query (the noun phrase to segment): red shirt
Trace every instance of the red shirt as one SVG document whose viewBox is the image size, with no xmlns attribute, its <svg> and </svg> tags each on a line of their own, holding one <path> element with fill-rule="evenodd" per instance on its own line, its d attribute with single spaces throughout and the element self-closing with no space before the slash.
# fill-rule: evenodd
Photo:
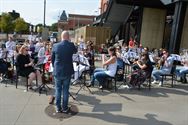
<svg viewBox="0 0 188 125">
<path fill-rule="evenodd" d="M 130 40 L 129 43 L 129 47 L 131 48 L 135 47 L 133 46 L 135 45 L 133 40 Z"/>
<path fill-rule="evenodd" d="M 48 61 L 45 65 L 45 71 L 49 71 L 49 69 L 51 61 L 51 53 L 47 51 L 45 53 L 46 56 L 49 56 Z"/>
</svg>

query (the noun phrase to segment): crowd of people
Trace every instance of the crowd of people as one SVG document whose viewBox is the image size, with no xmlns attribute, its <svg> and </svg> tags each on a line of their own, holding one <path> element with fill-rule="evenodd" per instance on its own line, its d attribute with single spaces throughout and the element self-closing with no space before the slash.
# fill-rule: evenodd
<svg viewBox="0 0 188 125">
<path fill-rule="evenodd" d="M 35 43 L 33 38 L 30 36 L 24 43 L 18 44 L 15 43 L 12 37 L 9 37 L 9 39 L 6 43 L 1 45 L 0 52 L 0 72 L 2 76 L 6 74 L 9 70 L 9 67 L 16 67 L 16 70 L 20 70 L 20 75 L 23 76 L 28 77 L 28 84 L 32 90 L 32 81 L 37 78 L 39 84 L 43 83 L 41 72 L 35 67 L 39 66 L 44 65 L 44 73 L 50 74 L 50 80 L 54 79 L 55 83 L 55 93 L 57 112 L 62 112 L 67 113 L 70 109 L 68 106 L 69 92 L 69 88 L 73 74 L 74 83 L 77 84 L 76 82 L 82 77 L 82 73 L 86 70 L 90 70 L 89 74 L 91 77 L 91 82 L 86 86 L 89 87 L 94 86 L 98 81 L 99 85 L 99 89 L 103 89 L 106 81 L 108 77 L 115 77 L 118 69 L 124 69 L 126 64 L 132 68 L 131 72 L 127 75 L 130 80 L 126 81 L 128 88 L 132 88 L 143 84 L 147 78 L 152 77 L 153 79 L 152 85 L 157 83 L 160 87 L 162 84 L 162 80 L 161 75 L 171 73 L 174 61 L 180 61 L 182 64 L 181 68 L 177 68 L 175 74 L 179 77 L 182 82 L 187 82 L 186 77 L 186 73 L 188 73 L 188 52 L 186 51 L 180 55 L 171 54 L 165 49 L 154 49 L 150 50 L 149 47 L 144 47 L 140 44 L 136 43 L 135 40 L 131 39 L 128 44 L 124 43 L 122 45 L 116 44 L 107 48 L 106 44 L 102 44 L 99 50 L 102 60 L 102 68 L 95 68 L 95 54 L 94 45 L 92 41 L 85 42 L 82 35 L 79 39 L 80 43 L 77 47 L 70 40 L 68 31 L 63 31 L 61 35 L 61 41 L 57 43 L 53 43 L 48 41 L 43 41 L 39 39 Z M 63 99 L 61 102 L 61 98 L 62 88 L 63 90 Z"/>
</svg>

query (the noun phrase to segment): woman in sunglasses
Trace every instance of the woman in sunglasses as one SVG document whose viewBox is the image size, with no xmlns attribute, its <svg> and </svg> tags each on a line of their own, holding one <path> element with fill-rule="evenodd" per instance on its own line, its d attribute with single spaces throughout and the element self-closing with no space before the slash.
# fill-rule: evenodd
<svg viewBox="0 0 188 125">
<path fill-rule="evenodd" d="M 17 71 L 18 71 L 20 76 L 28 77 L 28 87 L 29 85 L 31 90 L 32 89 L 31 85 L 32 81 L 36 78 L 37 75 L 37 80 L 38 80 L 40 84 L 42 80 L 41 79 L 41 75 L 39 71 L 34 69 L 33 65 L 34 66 L 33 60 L 31 59 L 29 54 L 28 53 L 28 47 L 26 45 L 22 45 L 22 46 L 19 51 L 19 53 L 16 59 L 16 63 Z"/>
</svg>

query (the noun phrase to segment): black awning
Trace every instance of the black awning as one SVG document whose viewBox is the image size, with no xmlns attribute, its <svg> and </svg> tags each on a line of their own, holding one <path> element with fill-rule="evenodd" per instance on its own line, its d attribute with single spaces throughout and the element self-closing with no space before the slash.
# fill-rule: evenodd
<svg viewBox="0 0 188 125">
<path fill-rule="evenodd" d="M 120 4 L 124 4 L 136 6 L 153 7 L 151 8 L 165 8 L 165 6 L 162 1 L 161 3 L 161 0 L 116 0 L 116 2 Z"/>
<path fill-rule="evenodd" d="M 134 9 L 134 6 L 127 5 L 123 4 L 117 4 L 116 0 L 111 0 L 108 7 L 105 15 L 101 21 L 102 26 L 111 27 L 112 31 L 112 36 L 115 36 L 117 33 L 121 25 L 122 24 L 128 21 L 129 18 Z"/>
</svg>

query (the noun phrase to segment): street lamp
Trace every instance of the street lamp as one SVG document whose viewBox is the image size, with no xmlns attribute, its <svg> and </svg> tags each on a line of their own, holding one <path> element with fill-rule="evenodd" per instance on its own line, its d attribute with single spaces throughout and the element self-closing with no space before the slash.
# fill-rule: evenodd
<svg viewBox="0 0 188 125">
<path fill-rule="evenodd" d="M 45 22 L 46 10 L 46 0 L 44 0 L 44 21 L 43 19 L 44 23 L 43 21 L 43 26 L 46 27 Z"/>
<path fill-rule="evenodd" d="M 45 22 L 46 12 L 46 0 L 44 0 L 44 20 L 43 25 L 42 36 L 42 40 L 45 41 L 48 39 L 48 35 L 49 31 L 47 27 L 46 26 Z"/>
</svg>

